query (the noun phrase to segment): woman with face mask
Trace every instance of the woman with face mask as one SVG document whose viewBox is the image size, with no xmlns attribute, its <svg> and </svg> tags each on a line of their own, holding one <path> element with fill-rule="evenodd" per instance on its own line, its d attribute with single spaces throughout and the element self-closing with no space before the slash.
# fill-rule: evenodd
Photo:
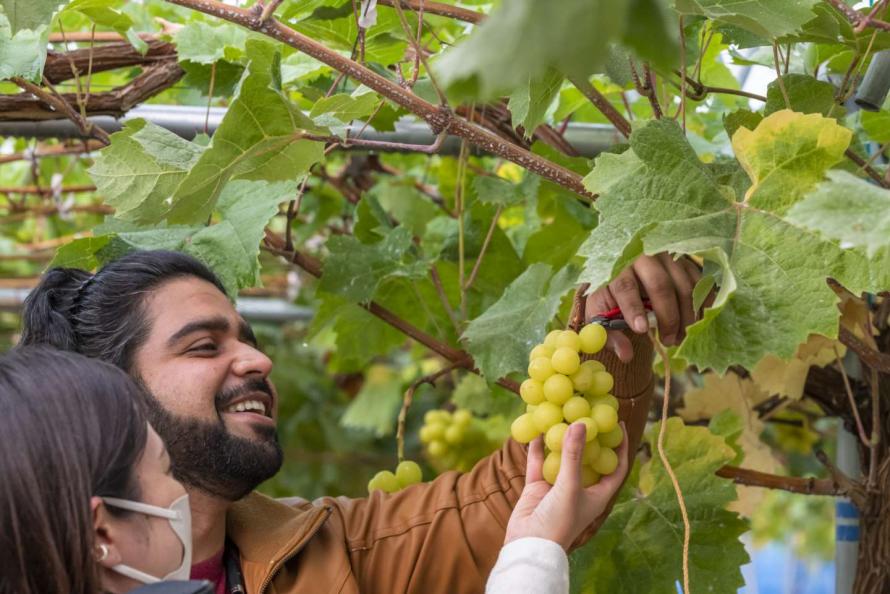
<svg viewBox="0 0 890 594">
<path fill-rule="evenodd" d="M 170 473 L 170 461 L 162 441 L 147 422 L 140 408 L 140 390 L 124 372 L 110 365 L 75 354 L 40 348 L 23 348 L 0 358 L 0 569 L 0 594 L 77 594 L 120 593 L 163 580 L 188 580 L 191 561 L 191 525 L 187 493 Z M 207 591 L 201 582 L 188 582 L 164 592 L 197 593 Z"/>
</svg>

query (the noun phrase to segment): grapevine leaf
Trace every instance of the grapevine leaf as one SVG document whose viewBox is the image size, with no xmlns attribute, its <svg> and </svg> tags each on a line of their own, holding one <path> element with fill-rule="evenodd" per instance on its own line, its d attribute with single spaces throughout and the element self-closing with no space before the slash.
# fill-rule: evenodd
<svg viewBox="0 0 890 594">
<path fill-rule="evenodd" d="M 101 264 L 96 254 L 112 240 L 112 235 L 101 235 L 74 239 L 60 247 L 57 251 L 48 268 L 60 267 L 77 268 L 85 270 L 94 270 Z"/>
<path fill-rule="evenodd" d="M 177 48 L 177 56 L 180 61 L 188 61 L 200 64 L 210 65 L 221 60 L 236 62 L 243 57 L 248 34 L 244 28 L 229 24 L 212 25 L 202 21 L 191 21 L 174 33 L 173 38 Z"/>
<path fill-rule="evenodd" d="M 763 118 L 762 114 L 758 112 L 753 112 L 747 109 L 740 109 L 724 115 L 723 120 L 724 127 L 729 137 L 732 137 L 739 128 L 744 127 L 752 130 L 757 127 Z"/>
<path fill-rule="evenodd" d="M 807 376 L 811 366 L 823 367 L 844 355 L 845 347 L 837 341 L 818 335 L 811 335 L 806 342 L 798 347 L 793 358 L 786 361 L 770 354 L 764 357 L 751 371 L 751 376 L 756 384 L 769 394 L 783 396 L 791 399 L 798 400 L 802 397 Z"/>
<path fill-rule="evenodd" d="M 369 116 L 380 101 L 374 93 L 365 93 L 357 96 L 352 96 L 348 94 L 338 94 L 320 99 L 313 105 L 309 115 L 319 126 L 334 126 Z"/>
<path fill-rule="evenodd" d="M 335 342 L 336 348 L 332 350 L 330 363 L 334 371 L 344 373 L 359 371 L 363 369 L 376 357 L 386 354 L 404 343 L 405 338 L 402 333 L 364 309 L 337 295 L 319 291 L 320 304 L 312 322 L 311 333 L 315 335 L 328 326 L 336 335 Z"/>
<path fill-rule="evenodd" d="M 395 426 L 396 414 L 402 400 L 402 385 L 398 375 L 382 365 L 376 365 L 371 367 L 366 375 L 366 379 L 360 391 L 345 411 L 341 420 L 341 426 L 369 431 L 373 431 L 376 436 L 380 437 L 391 434 Z"/>
<path fill-rule="evenodd" d="M 295 182 L 283 182 L 271 183 L 264 181 L 234 180 L 227 183 L 219 198 L 217 205 L 221 220 L 215 224 L 205 227 L 191 237 L 185 251 L 197 257 L 217 272 L 230 295 L 235 295 L 238 289 L 256 285 L 259 279 L 259 247 L 267 222 L 278 212 L 279 204 L 294 197 L 297 188 Z"/>
<path fill-rule="evenodd" d="M 376 184 L 369 194 L 374 196 L 384 212 L 389 214 L 397 221 L 411 230 L 415 236 L 421 237 L 430 221 L 438 216 L 441 212 L 427 197 L 414 187 L 403 182 L 391 180 L 385 180 Z"/>
<path fill-rule="evenodd" d="M 618 594 L 674 592 L 681 575 L 684 526 L 673 486 L 657 455 L 640 467 L 638 484 L 634 486 L 632 476 L 605 523 L 590 542 L 572 555 L 572 581 L 580 591 L 607 592 Z M 744 584 L 739 567 L 749 560 L 739 537 L 748 529 L 747 523 L 735 513 L 724 509 L 737 498 L 732 481 L 715 476 L 715 471 L 735 458 L 735 452 L 724 440 L 704 427 L 685 426 L 680 418 L 668 418 L 665 439 L 665 451 L 681 487 L 689 516 L 691 531 L 689 552 L 690 590 L 726 593 L 735 592 Z M 655 425 L 646 437 L 653 453 L 659 425 Z"/>
<path fill-rule="evenodd" d="M 627 28 L 621 41 L 623 45 L 633 50 L 638 57 L 666 70 L 674 68 L 679 59 L 679 36 L 676 29 L 676 14 L 668 8 L 668 2 L 664 0 L 629 0 L 629 14 L 633 16 L 633 24 Z"/>
<path fill-rule="evenodd" d="M 131 30 L 133 26 L 133 20 L 126 14 L 118 10 L 125 4 L 125 0 L 73 0 L 66 6 L 65 11 L 77 11 L 85 16 L 96 25 L 113 29 L 128 39 L 137 50 L 144 54 L 148 48 L 147 44 Z"/>
<path fill-rule="evenodd" d="M 42 26 L 48 26 L 54 13 L 60 6 L 65 4 L 67 0 L 0 0 L 0 4 L 7 19 L 13 35 L 24 29 L 35 31 Z"/>
<path fill-rule="evenodd" d="M 749 0 L 742 2 L 734 0 L 674 0 L 674 6 L 680 14 L 705 16 L 720 22 L 736 26 L 763 38 L 772 39 L 795 33 L 816 16 L 812 9 L 819 0 Z"/>
<path fill-rule="evenodd" d="M 577 274 L 573 268 L 567 267 L 554 274 L 550 266 L 539 262 L 530 266 L 507 287 L 500 299 L 469 324 L 463 335 L 468 350 L 486 379 L 494 381 L 512 372 L 524 369 L 527 364 L 527 356 L 532 347 L 543 339 L 547 325 L 556 313 L 563 295 L 574 286 Z"/>
<path fill-rule="evenodd" d="M 880 251 L 890 249 L 890 192 L 844 171 L 831 171 L 829 175 L 829 180 L 821 184 L 810 194 L 789 211 L 788 218 L 795 224 L 818 231 L 827 237 L 841 241 L 845 245 L 864 248 L 870 258 Z"/>
<path fill-rule="evenodd" d="M 40 81 L 46 58 L 49 27 L 42 24 L 35 29 L 19 29 L 13 34 L 9 23 L 5 15 L 0 14 L 0 79 L 12 78 L 18 76 L 36 82 Z"/>
<path fill-rule="evenodd" d="M 338 294 L 353 302 L 362 303 L 370 301 L 383 279 L 399 277 L 419 278 L 423 276 L 426 270 L 425 263 L 414 261 L 409 252 L 413 244 L 411 231 L 404 227 L 397 227 L 388 233 L 383 240 L 370 246 L 363 244 L 352 236 L 336 236 L 329 239 L 326 245 L 330 255 L 326 261 L 319 288 L 324 291 Z"/>
<path fill-rule="evenodd" d="M 176 189 L 171 210 L 167 218 L 173 224 L 203 222 L 209 216 L 224 185 L 230 178 L 262 179 L 270 182 L 296 180 L 303 176 L 312 165 L 323 158 L 323 147 L 321 143 L 298 139 L 302 130 L 317 130 L 313 123 L 284 94 L 277 83 L 280 79 L 280 59 L 273 45 L 264 41 L 248 40 L 246 46 L 250 60 L 246 74 L 235 97 L 213 137 L 211 143 Z"/>
<path fill-rule="evenodd" d="M 754 207 L 781 214 L 792 204 L 796 202 L 822 179 L 827 169 L 842 159 L 852 136 L 850 131 L 828 119 L 815 114 L 805 116 L 786 110 L 775 113 L 763 120 L 754 131 L 741 127 L 732 138 L 733 149 L 739 161 L 754 182 L 745 197 L 745 202 Z"/>
<path fill-rule="evenodd" d="M 548 68 L 554 68 L 569 76 L 587 76 L 603 64 L 608 54 L 609 42 L 620 37 L 627 26 L 627 0 L 565 0 L 560 3 L 560 10 L 554 11 L 550 3 L 542 0 L 513 0 L 496 7 L 484 22 L 464 41 L 443 55 L 436 65 L 443 83 L 460 93 L 487 99 L 499 93 L 512 91 L 545 74 Z"/>
<path fill-rule="evenodd" d="M 529 79 L 528 83 L 516 89 L 510 97 L 508 107 L 512 116 L 512 123 L 514 127 L 522 126 L 526 137 L 532 137 L 536 128 L 545 121 L 545 115 L 550 105 L 558 94 L 563 80 L 562 74 L 550 67 L 543 75 Z"/>
<path fill-rule="evenodd" d="M 832 119 L 783 111 L 768 116 L 753 132 L 741 127 L 733 139 L 737 154 L 754 183 L 741 201 L 715 178 L 709 167 L 701 163 L 675 123 L 657 120 L 633 132 L 630 144 L 640 163 L 629 157 L 607 159 L 609 184 L 596 203 L 602 221 L 579 251 L 588 258 L 582 278 L 597 288 L 610 280 L 638 254 L 665 252 L 699 255 L 714 267 L 719 291 L 712 307 L 706 310 L 702 320 L 690 327 L 678 355 L 701 367 L 722 371 L 734 363 L 751 368 L 768 352 L 786 359 L 813 332 L 833 338 L 837 333 L 837 298 L 824 281 L 829 275 L 857 293 L 887 285 L 887 273 L 880 266 L 872 266 L 862 252 L 844 249 L 837 243 L 780 218 L 782 213 L 823 177 L 827 169 L 841 157 L 851 134 Z M 597 184 L 596 168 L 586 182 Z M 807 296 L 807 307 L 801 307 L 801 295 Z M 622 179 L 616 163 L 627 173 Z"/>
<path fill-rule="evenodd" d="M 873 141 L 882 144 L 890 142 L 890 104 L 885 104 L 885 109 L 878 112 L 873 112 L 861 111 L 861 122 L 862 126 L 865 131 Z"/>
<path fill-rule="evenodd" d="M 842 119 L 846 111 L 843 107 L 836 104 L 835 97 L 836 89 L 831 83 L 818 80 L 811 76 L 793 73 L 781 76 L 781 85 L 778 78 L 768 85 L 766 104 L 764 110 L 764 115 L 768 115 L 787 108 L 797 112 L 806 113 L 818 113 L 828 117 Z M 785 95 L 782 90 L 783 85 L 790 104 L 786 106 Z"/>
<path fill-rule="evenodd" d="M 115 208 L 116 216 L 120 219 L 147 224 L 156 224 L 163 220 L 169 208 L 167 201 L 201 155 L 203 148 L 161 127 L 142 119 L 136 119 L 125 122 L 123 129 L 111 136 L 111 144 L 99 152 L 89 172 L 98 189 L 107 203 Z"/>
<path fill-rule="evenodd" d="M 514 417 L 524 411 L 524 403 L 513 394 L 496 385 L 491 386 L 481 377 L 472 373 L 466 373 L 457 384 L 451 396 L 451 401 L 459 408 L 469 409 L 474 414 L 483 416 L 500 414 L 506 416 Z"/>
<path fill-rule="evenodd" d="M 478 201 L 484 204 L 493 204 L 506 207 L 521 202 L 524 198 L 521 187 L 501 178 L 486 176 L 479 176 L 473 179 L 473 189 Z"/>
</svg>

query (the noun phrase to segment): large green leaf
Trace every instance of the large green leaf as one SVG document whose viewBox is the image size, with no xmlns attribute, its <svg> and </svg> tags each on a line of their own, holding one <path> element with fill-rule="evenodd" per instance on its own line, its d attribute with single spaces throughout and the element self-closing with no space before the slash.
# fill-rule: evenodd
<svg viewBox="0 0 890 594">
<path fill-rule="evenodd" d="M 713 368 L 721 372 L 734 363 L 750 367 L 767 353 L 789 358 L 810 333 L 837 335 L 836 297 L 824 282 L 829 275 L 855 292 L 886 286 L 889 273 L 871 264 L 861 251 L 842 248 L 838 243 L 783 219 L 782 214 L 820 181 L 829 167 L 841 158 L 851 135 L 831 118 L 781 111 L 766 117 L 753 132 L 741 127 L 734 137 L 736 153 L 754 183 L 744 196 L 737 196 L 731 186 L 721 185 L 710 168 L 701 163 L 675 122 L 655 121 L 633 132 L 630 153 L 601 156 L 585 183 L 603 191 L 596 205 L 602 221 L 579 252 L 588 258 L 582 279 L 597 287 L 609 281 L 639 254 L 665 252 L 701 255 L 716 272 L 710 278 L 720 286 L 716 301 L 699 322 L 691 326 L 677 354 L 702 368 Z"/>
<path fill-rule="evenodd" d="M 558 94 L 563 80 L 563 75 L 554 69 L 547 69 L 543 75 L 529 79 L 528 83 L 516 89 L 510 97 L 508 105 L 512 116 L 512 123 L 514 127 L 523 126 L 526 137 L 532 137 L 537 126 L 544 122 L 548 108 Z"/>
<path fill-rule="evenodd" d="M 764 111 L 764 116 L 785 109 L 790 109 L 797 112 L 806 113 L 818 113 L 828 117 L 842 118 L 845 114 L 845 108 L 836 104 L 835 99 L 836 89 L 831 83 L 817 80 L 812 76 L 794 73 L 783 75 L 780 83 L 778 79 L 768 84 L 767 100 Z M 786 105 L 785 93 L 787 93 L 790 105 Z M 785 92 L 781 91 L 784 85 Z"/>
<path fill-rule="evenodd" d="M 827 237 L 840 241 L 847 245 L 863 248 L 870 257 L 882 250 L 890 248 L 890 190 L 886 190 L 843 171 L 832 171 L 829 175 L 829 181 L 823 183 L 788 212 L 788 219 L 798 225 L 818 231 Z"/>
<path fill-rule="evenodd" d="M 706 16 L 715 20 L 742 28 L 766 39 L 772 39 L 797 32 L 806 23 L 816 17 L 813 8 L 820 0 L 674 0 L 674 7 L 682 14 Z"/>
<path fill-rule="evenodd" d="M 14 33 L 5 15 L 0 14 L 0 80 L 19 76 L 34 82 L 40 82 L 46 58 L 49 27 L 42 24 L 34 29 L 19 29 Z"/>
<path fill-rule="evenodd" d="M 122 130 L 111 136 L 111 144 L 100 152 L 89 172 L 104 200 L 115 208 L 116 218 L 146 224 L 156 224 L 164 219 L 170 207 L 168 200 L 203 152 L 203 147 L 188 141 L 161 127 L 142 119 L 126 121 Z"/>
<path fill-rule="evenodd" d="M 591 74 L 605 62 L 610 41 L 619 39 L 627 25 L 627 0 L 562 0 L 557 11 L 549 0 L 511 0 L 500 5 L 468 38 L 443 55 L 435 66 L 444 83 L 459 92 L 474 95 L 484 99 L 519 88 L 540 77 L 551 67 L 571 76 L 585 76 Z"/>
<path fill-rule="evenodd" d="M 426 263 L 416 261 L 410 253 L 413 244 L 411 231 L 404 227 L 397 227 L 388 233 L 383 240 L 370 246 L 362 244 L 354 236 L 338 236 L 330 238 L 326 245 L 330 254 L 326 261 L 319 289 L 337 294 L 355 303 L 362 303 L 370 301 L 381 282 L 388 278 L 402 277 L 417 278 L 424 276 L 426 272 Z"/>
<path fill-rule="evenodd" d="M 532 265 L 509 285 L 499 300 L 469 324 L 463 335 L 468 350 L 486 379 L 492 382 L 512 372 L 524 370 L 527 364 L 528 353 L 534 345 L 543 339 L 548 324 L 555 314 L 562 298 L 574 285 L 578 272 L 569 266 L 554 274 L 550 266 L 540 263 Z"/>
<path fill-rule="evenodd" d="M 203 222 L 209 216 L 224 185 L 231 178 L 277 181 L 297 180 L 304 175 L 312 165 L 323 158 L 323 143 L 300 139 L 300 132 L 306 130 L 318 131 L 316 127 L 280 89 L 280 58 L 273 45 L 264 41 L 248 40 L 246 47 L 250 63 L 235 98 L 207 148 L 177 188 L 167 220 L 175 224 L 191 224 Z"/>
<path fill-rule="evenodd" d="M 294 181 L 270 183 L 262 180 L 233 180 L 226 184 L 216 205 L 221 219 L 215 224 L 205 227 L 191 237 L 185 249 L 206 263 L 217 272 L 231 295 L 235 295 L 238 289 L 257 285 L 259 281 L 259 269 L 258 254 L 265 227 L 271 218 L 277 213 L 282 202 L 293 199 L 297 191 L 297 185 Z"/>
<path fill-rule="evenodd" d="M 676 584 L 681 578 L 684 527 L 673 486 L 656 452 L 656 439 L 660 425 L 655 425 L 646 437 L 653 457 L 640 468 L 637 485 L 631 477 L 605 523 L 590 542 L 571 556 L 573 592 L 599 594 L 660 594 L 677 591 Z M 748 528 L 747 523 L 735 513 L 725 510 L 726 506 L 738 498 L 732 481 L 716 477 L 715 471 L 735 459 L 736 453 L 724 440 L 704 427 L 685 426 L 680 418 L 668 419 L 664 444 L 667 457 L 678 479 L 687 509 L 691 527 L 689 554 L 690 590 L 723 594 L 733 594 L 744 584 L 739 567 L 750 560 L 739 538 Z"/>
<path fill-rule="evenodd" d="M 43 26 L 48 26 L 55 11 L 61 6 L 67 3 L 67 0 L 0 0 L 0 5 L 9 22 L 12 35 L 24 29 L 36 30 Z"/>
</svg>

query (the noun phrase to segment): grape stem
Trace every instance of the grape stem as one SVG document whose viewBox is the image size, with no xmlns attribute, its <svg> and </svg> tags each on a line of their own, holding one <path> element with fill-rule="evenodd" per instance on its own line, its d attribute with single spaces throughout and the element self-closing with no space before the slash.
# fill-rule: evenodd
<svg viewBox="0 0 890 594">
<path fill-rule="evenodd" d="M 665 372 L 663 402 L 661 420 L 657 441 L 657 450 L 662 463 L 671 480 L 679 505 L 684 526 L 683 553 L 682 559 L 683 589 L 684 594 L 691 594 L 689 583 L 689 548 L 691 533 L 691 528 L 683 494 L 677 478 L 664 450 L 664 442 L 666 431 L 666 425 L 669 413 L 670 390 L 671 384 L 671 374 L 670 359 L 653 330 L 650 334 L 651 341 L 662 361 Z"/>
<path fill-rule="evenodd" d="M 422 377 L 412 383 L 404 394 L 402 406 L 398 416 L 397 433 L 396 437 L 397 441 L 397 455 L 399 464 L 404 460 L 404 440 L 406 419 L 408 410 L 413 402 L 414 394 L 419 387 L 424 384 L 429 384 L 434 386 L 436 381 L 443 376 L 448 374 L 456 369 L 468 366 L 472 361 L 468 357 L 459 361 L 453 362 L 435 372 Z"/>
</svg>

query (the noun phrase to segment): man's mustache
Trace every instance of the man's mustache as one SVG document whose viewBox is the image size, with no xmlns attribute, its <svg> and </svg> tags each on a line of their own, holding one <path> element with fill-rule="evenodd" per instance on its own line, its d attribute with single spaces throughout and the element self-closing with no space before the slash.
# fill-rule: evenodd
<svg viewBox="0 0 890 594">
<path fill-rule="evenodd" d="M 235 400 L 251 393 L 262 392 L 274 399 L 273 392 L 269 383 L 265 378 L 253 378 L 246 381 L 240 386 L 224 390 L 218 393 L 215 398 L 215 404 L 218 409 L 222 409 Z"/>
</svg>

